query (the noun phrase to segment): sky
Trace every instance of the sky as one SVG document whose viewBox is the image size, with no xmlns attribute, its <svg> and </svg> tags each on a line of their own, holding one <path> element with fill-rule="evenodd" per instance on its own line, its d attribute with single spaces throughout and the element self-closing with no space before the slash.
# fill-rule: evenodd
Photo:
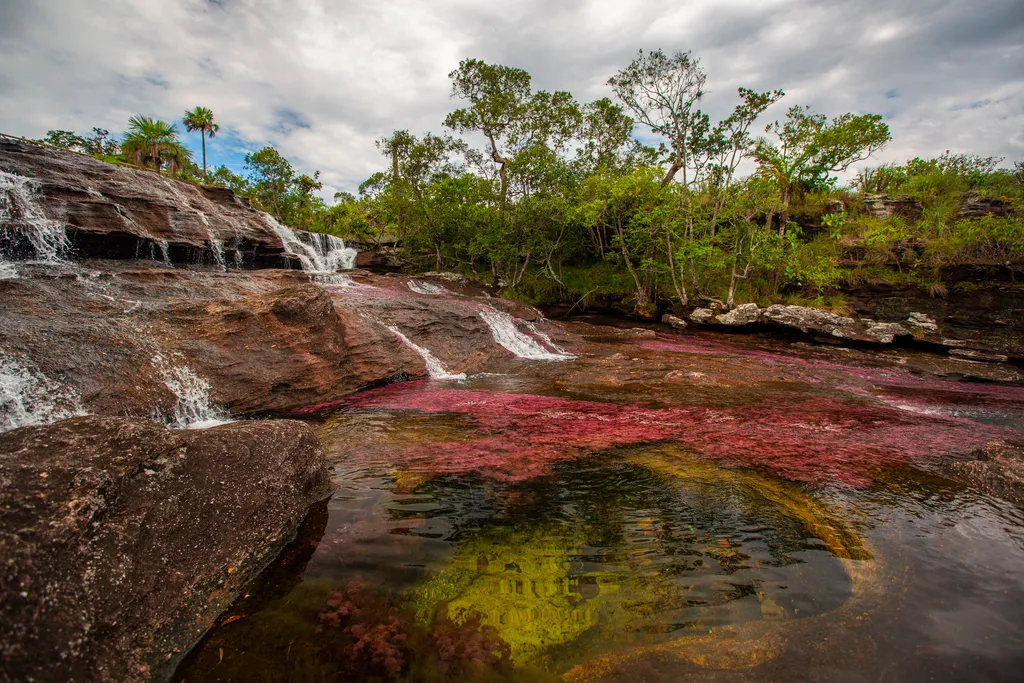
<svg viewBox="0 0 1024 683">
<path fill-rule="evenodd" d="M 241 172 L 244 154 L 269 144 L 278 148 L 303 173 L 321 170 L 327 198 L 337 190 L 354 191 L 365 178 L 386 165 L 373 141 L 397 129 L 442 133 L 445 114 L 461 105 L 451 99 L 448 73 L 467 57 L 527 69 L 536 89 L 569 90 L 582 102 L 612 95 L 606 81 L 641 50 L 692 51 L 707 72 L 709 93 L 702 106 L 713 118 L 723 116 L 734 107 L 736 87 L 785 90 L 786 96 L 766 113 L 763 124 L 784 116 L 786 108 L 801 103 L 830 116 L 846 112 L 883 114 L 894 140 L 864 166 L 951 151 L 1005 157 L 1005 165 L 1024 158 L 1024 1 L 1003 0 L 377 0 L 0 0 L 0 133 L 41 138 L 50 128 L 87 132 L 95 125 L 119 134 L 135 112 L 179 123 L 185 109 L 200 105 L 213 109 L 222 131 L 208 144 L 208 162 Z M 198 133 L 184 136 L 199 161 Z"/>
</svg>

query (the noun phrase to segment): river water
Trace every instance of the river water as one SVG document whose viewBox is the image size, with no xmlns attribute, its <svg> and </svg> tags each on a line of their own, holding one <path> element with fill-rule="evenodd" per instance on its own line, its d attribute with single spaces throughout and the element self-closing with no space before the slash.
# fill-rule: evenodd
<svg viewBox="0 0 1024 683">
<path fill-rule="evenodd" d="M 1013 371 L 904 350 L 873 351 L 704 334 L 678 335 L 571 323 L 583 340 L 558 362 L 511 361 L 505 374 L 393 384 L 300 415 L 315 425 L 334 471 L 335 495 L 311 510 L 296 539 L 236 603 L 178 670 L 174 681 L 568 680 L 572 681 L 789 680 L 893 681 L 1020 680 L 1024 657 L 1024 511 L 942 475 L 947 462 L 991 443 L 1024 441 L 1024 389 Z"/>
</svg>

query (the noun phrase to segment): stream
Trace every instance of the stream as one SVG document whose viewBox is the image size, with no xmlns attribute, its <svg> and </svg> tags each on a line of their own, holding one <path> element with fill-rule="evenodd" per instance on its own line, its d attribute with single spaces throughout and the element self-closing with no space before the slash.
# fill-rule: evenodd
<svg viewBox="0 0 1024 683">
<path fill-rule="evenodd" d="M 570 360 L 513 362 L 508 373 L 397 383 L 299 413 L 315 425 L 333 468 L 336 493 L 311 511 L 296 540 L 243 594 L 178 669 L 175 681 L 534 680 L 1016 680 L 1024 660 L 1024 576 L 1024 514 L 1019 508 L 943 476 L 942 463 L 995 440 L 1019 441 L 1024 427 L 1024 386 L 963 381 L 971 365 L 901 348 L 873 352 L 759 338 L 617 329 L 599 319 L 566 325 L 583 339 Z"/>
</svg>

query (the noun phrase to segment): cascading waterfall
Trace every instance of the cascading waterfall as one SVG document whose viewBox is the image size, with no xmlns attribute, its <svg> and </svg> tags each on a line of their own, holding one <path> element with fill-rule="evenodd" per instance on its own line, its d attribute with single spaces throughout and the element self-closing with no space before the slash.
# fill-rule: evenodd
<svg viewBox="0 0 1024 683">
<path fill-rule="evenodd" d="M 278 222 L 275 218 L 268 214 L 264 216 L 267 223 L 281 239 L 287 253 L 299 259 L 303 269 L 315 279 L 317 275 L 331 274 L 341 270 L 350 270 L 354 268 L 357 251 L 345 245 L 343 240 L 334 236 L 321 233 L 306 233 L 309 243 L 300 238 L 299 234 Z"/>
<path fill-rule="evenodd" d="M 36 260 L 47 263 L 63 263 L 65 255 L 71 246 L 63 224 L 47 217 L 38 204 L 36 196 L 38 189 L 37 183 L 30 178 L 6 172 L 0 170 L 0 224 L 7 230 L 14 231 L 24 236 L 32 246 Z"/>
<path fill-rule="evenodd" d="M 495 342 L 508 350 L 521 359 L 559 361 L 573 358 L 573 356 L 560 349 L 544 334 L 534 327 L 532 331 L 547 344 L 548 349 L 539 341 L 519 330 L 513 317 L 489 306 L 479 310 L 479 315 L 489 327 Z"/>
<path fill-rule="evenodd" d="M 162 355 L 158 354 L 151 361 L 157 367 L 165 384 L 177 398 L 173 416 L 167 418 L 157 413 L 155 417 L 172 428 L 205 428 L 233 422 L 222 409 L 212 405 L 209 393 L 210 387 L 209 382 L 199 376 L 187 366 L 170 365 Z"/>
<path fill-rule="evenodd" d="M 76 391 L 49 378 L 18 359 L 10 356 L 0 356 L 0 432 L 26 426 L 47 424 L 63 419 L 86 414 L 80 403 L 80 399 Z"/>
<path fill-rule="evenodd" d="M 211 229 L 208 233 L 211 251 L 217 264 L 221 269 L 222 271 L 227 272 L 227 265 L 224 248 L 224 241 L 217 239 Z"/>
<path fill-rule="evenodd" d="M 404 343 L 419 354 L 424 361 L 430 378 L 444 380 L 465 380 L 467 376 L 463 373 L 455 374 L 449 373 L 440 361 L 428 350 L 415 344 L 404 334 L 396 327 L 387 325 L 387 329 L 393 333 Z"/>
</svg>

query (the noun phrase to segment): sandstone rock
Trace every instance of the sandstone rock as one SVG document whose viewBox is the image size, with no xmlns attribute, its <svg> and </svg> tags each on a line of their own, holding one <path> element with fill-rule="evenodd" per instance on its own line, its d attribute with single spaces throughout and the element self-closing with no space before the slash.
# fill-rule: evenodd
<svg viewBox="0 0 1024 683">
<path fill-rule="evenodd" d="M 934 333 L 938 331 L 938 326 L 933 318 L 924 313 L 918 312 L 911 312 L 906 321 L 908 325 L 927 333 Z"/>
<path fill-rule="evenodd" d="M 887 344 L 892 342 L 896 336 L 904 336 L 909 334 L 908 330 L 897 323 L 881 323 L 873 321 L 860 321 L 819 309 L 797 306 L 773 305 L 764 310 L 762 314 L 763 320 L 795 329 L 805 333 L 814 333 L 841 339 Z"/>
<path fill-rule="evenodd" d="M 985 362 L 1004 363 L 1009 360 L 1008 356 L 1001 354 L 991 353 L 978 350 L 961 348 L 955 348 L 948 351 L 949 355 L 966 359 Z"/>
<path fill-rule="evenodd" d="M 756 304 L 748 303 L 736 307 L 727 313 L 719 315 L 714 319 L 718 324 L 730 326 L 742 326 L 758 322 L 760 320 L 761 310 Z"/>
<path fill-rule="evenodd" d="M 983 197 L 979 192 L 969 192 L 963 197 L 962 202 L 957 212 L 957 216 L 962 219 L 971 219 L 982 218 L 988 215 L 993 215 L 999 217 L 1008 217 L 1012 212 L 1011 206 L 1002 200 L 997 198 Z"/>
<path fill-rule="evenodd" d="M 837 199 L 833 199 L 826 202 L 823 209 L 823 215 L 827 215 L 838 214 L 844 212 L 846 207 L 842 201 Z"/>
<path fill-rule="evenodd" d="M 1001 441 L 990 443 L 972 454 L 974 459 L 955 461 L 947 464 L 941 468 L 943 474 L 980 489 L 986 493 L 1003 498 L 1024 507 L 1024 448 Z"/>
<path fill-rule="evenodd" d="M 868 212 L 873 216 L 877 218 L 885 219 L 897 216 L 910 223 L 916 222 L 923 214 L 924 207 L 921 203 L 905 195 L 895 199 L 883 194 L 878 195 L 866 195 L 863 201 Z"/>
<path fill-rule="evenodd" d="M 152 172 L 109 164 L 86 156 L 8 139 L 0 139 L 0 171 L 28 179 L 40 196 L 32 195 L 36 208 L 48 218 L 66 226 L 74 244 L 82 254 L 97 257 L 131 259 L 142 251 L 148 253 L 161 241 L 166 243 L 170 261 L 190 263 L 202 258 L 212 264 L 211 239 L 222 243 L 227 262 L 233 262 L 236 252 L 248 267 L 287 267 L 283 243 L 268 223 L 266 214 L 252 208 L 229 189 L 200 186 L 162 176 Z"/>
<path fill-rule="evenodd" d="M 674 328 L 682 330 L 688 327 L 687 321 L 677 316 L 669 314 L 664 314 L 662 317 L 661 322 Z"/>
<path fill-rule="evenodd" d="M 716 315 L 714 311 L 708 308 L 697 308 L 690 313 L 689 317 L 692 322 L 699 324 L 708 324 L 712 323 Z"/>
<path fill-rule="evenodd" d="M 330 480 L 322 449 L 310 427 L 295 421 L 240 422 L 207 430 L 171 431 L 148 421 L 124 418 L 81 417 L 42 427 L 30 427 L 6 433 L 0 446 L 0 577 L 0 652 L 5 680 L 139 681 L 166 679 L 184 652 L 196 642 L 243 585 L 259 573 L 291 537 L 310 505 L 330 493 Z"/>
</svg>

